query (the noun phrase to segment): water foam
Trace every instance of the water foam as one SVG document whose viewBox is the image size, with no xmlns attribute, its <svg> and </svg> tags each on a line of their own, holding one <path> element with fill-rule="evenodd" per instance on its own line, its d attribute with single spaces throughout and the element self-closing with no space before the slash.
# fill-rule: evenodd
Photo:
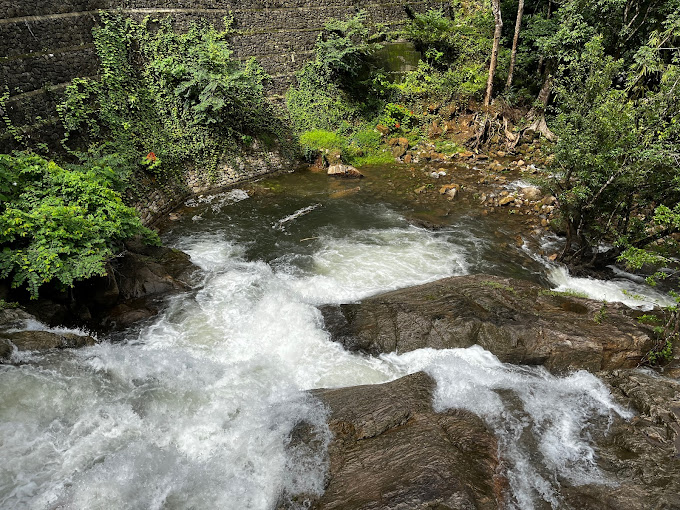
<svg viewBox="0 0 680 510">
<path fill-rule="evenodd" d="M 590 443 L 590 434 L 596 423 L 608 422 L 616 416 L 630 418 L 631 414 L 614 403 L 605 385 L 593 375 L 582 371 L 563 377 L 553 376 L 541 367 L 525 367 L 501 363 L 495 356 L 476 345 L 467 349 L 438 350 L 424 349 L 401 355 L 391 354 L 383 357 L 387 362 L 409 374 L 423 369 L 437 381 L 434 404 L 436 410 L 459 408 L 468 410 L 482 417 L 499 438 L 501 454 L 509 463 L 507 475 L 511 487 L 514 506 L 522 510 L 532 509 L 540 501 L 548 502 L 553 509 L 563 506 L 559 493 L 559 479 L 566 480 L 573 484 L 608 483 L 597 468 L 595 451 Z"/>
<path fill-rule="evenodd" d="M 186 237 L 180 245 L 204 271 L 204 283 L 192 293 L 172 298 L 162 316 L 119 344 L 103 343 L 90 348 L 38 356 L 24 366 L 0 366 L 0 377 L 4 390 L 0 419 L 0 456 L 7 461 L 0 468 L 0 507 L 5 508 L 174 508 L 273 509 L 281 493 L 321 493 L 327 464 L 325 456 L 290 444 L 290 432 L 301 419 L 310 424 L 325 443 L 329 440 L 325 411 L 302 390 L 385 382 L 418 370 L 427 370 L 437 381 L 436 408 L 462 407 L 482 415 L 498 435 L 512 462 L 510 481 L 520 508 L 529 508 L 537 498 L 551 501 L 557 498 L 553 474 L 584 481 L 598 478 L 587 436 L 589 420 L 625 413 L 611 403 L 604 387 L 592 376 L 582 373 L 558 380 L 541 370 L 507 366 L 480 348 L 446 351 L 425 351 L 374 358 L 351 354 L 329 340 L 316 304 L 346 302 L 379 292 L 467 272 L 468 253 L 451 233 L 436 233 L 410 226 L 391 226 L 335 235 L 329 231 L 318 237 L 313 252 L 281 256 L 271 263 L 246 259 L 247 247 L 219 233 Z M 541 461 L 535 464 L 520 441 L 528 435 L 540 446 Z"/>
<path fill-rule="evenodd" d="M 549 280 L 553 283 L 555 291 L 571 291 L 583 294 L 592 299 L 610 302 L 620 302 L 630 307 L 647 311 L 652 309 L 656 306 L 670 306 L 674 304 L 673 300 L 668 296 L 656 291 L 648 285 L 632 279 L 621 277 L 611 280 L 599 280 L 591 278 L 573 277 L 564 266 L 547 265 L 547 273 Z"/>
<path fill-rule="evenodd" d="M 315 304 L 344 303 L 358 300 L 377 293 L 425 283 L 450 276 L 468 274 L 467 253 L 445 233 L 436 234 L 421 228 L 410 226 L 385 229 L 373 229 L 357 232 L 345 238 L 322 237 L 321 246 L 309 259 L 309 271 L 302 275 L 294 268 L 295 258 L 285 256 L 272 263 L 281 270 L 281 277 L 290 276 L 288 284 L 307 302 Z"/>
</svg>

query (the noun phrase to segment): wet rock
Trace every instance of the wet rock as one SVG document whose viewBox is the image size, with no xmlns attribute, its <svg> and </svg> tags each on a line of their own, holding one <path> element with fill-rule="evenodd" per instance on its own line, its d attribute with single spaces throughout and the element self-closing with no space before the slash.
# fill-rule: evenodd
<svg viewBox="0 0 680 510">
<path fill-rule="evenodd" d="M 95 339 L 90 336 L 64 332 L 59 332 L 43 330 L 25 329 L 30 323 L 40 324 L 36 317 L 19 308 L 9 308 L 0 310 L 0 363 L 11 363 L 11 356 L 14 350 L 23 351 L 44 351 L 52 349 L 77 348 L 96 344 Z"/>
<path fill-rule="evenodd" d="M 456 184 L 449 184 L 441 187 L 439 191 L 440 194 L 444 195 L 451 200 L 455 199 L 459 192 L 460 185 Z"/>
<path fill-rule="evenodd" d="M 0 364 L 3 364 L 9 362 L 13 351 L 13 347 L 10 341 L 6 339 L 0 337 Z"/>
<path fill-rule="evenodd" d="M 382 136 L 386 136 L 389 134 L 390 130 L 388 127 L 381 124 L 376 125 L 376 129 Z"/>
<path fill-rule="evenodd" d="M 0 330 L 15 329 L 25 327 L 26 322 L 36 318 L 22 309 L 17 307 L 8 307 L 6 308 L 0 308 Z"/>
<path fill-rule="evenodd" d="M 522 189 L 522 194 L 526 200 L 535 201 L 541 199 L 543 195 L 540 189 L 536 187 L 532 186 Z"/>
<path fill-rule="evenodd" d="M 616 419 L 606 432 L 594 437 L 597 448 L 597 464 L 609 479 L 614 481 L 616 485 L 600 485 L 570 486 L 565 480 L 562 490 L 565 499 L 571 508 L 602 510 L 624 508 L 628 510 L 663 509 L 680 509 L 680 383 L 675 380 L 664 378 L 652 373 L 635 370 L 619 370 L 612 373 L 600 375 L 609 386 L 613 396 L 625 407 L 635 411 L 636 415 L 631 421 Z"/>
<path fill-rule="evenodd" d="M 364 176 L 354 167 L 349 165 L 337 164 L 338 165 L 333 165 L 328 168 L 327 174 L 331 176 L 341 177 L 346 178 L 361 178 Z"/>
<path fill-rule="evenodd" d="M 554 371 L 581 369 L 596 371 L 636 366 L 654 343 L 649 329 L 633 320 L 634 311 L 620 304 L 606 304 L 602 302 L 547 292 L 537 285 L 525 281 L 481 275 L 448 278 L 413 288 L 399 290 L 364 300 L 360 303 L 322 307 L 326 325 L 333 338 L 350 350 L 376 355 L 397 351 L 401 353 L 421 348 L 464 348 L 477 344 L 495 354 L 502 362 L 543 365 Z"/>
<path fill-rule="evenodd" d="M 428 130 L 428 134 L 429 138 L 436 138 L 442 135 L 443 134 L 443 130 L 439 125 L 438 121 L 434 121 Z"/>
<path fill-rule="evenodd" d="M 311 508 L 328 510 L 335 509 L 366 510 L 370 509 L 455 510 L 464 508 L 495 509 L 501 504 L 504 479 L 497 474 L 499 464 L 497 441 L 480 418 L 466 411 L 458 410 L 435 413 L 431 404 L 435 382 L 424 373 L 417 373 L 387 384 L 312 391 L 330 410 L 328 422 L 334 437 L 329 447 L 330 468 L 325 494 L 311 503 Z"/>
<path fill-rule="evenodd" d="M 126 245 L 126 250 L 107 265 L 107 276 L 93 278 L 77 283 L 72 290 L 65 291 L 46 286 L 41 291 L 40 299 L 36 301 L 27 300 L 21 301 L 27 312 L 33 314 L 42 322 L 53 325 L 70 324 L 84 325 L 95 330 L 108 329 L 116 323 L 109 316 L 117 306 L 126 303 L 131 306 L 139 306 L 157 313 L 162 306 L 163 299 L 171 294 L 190 290 L 193 275 L 197 268 L 192 264 L 188 255 L 178 250 L 156 246 L 148 246 L 137 240 L 130 240 Z"/>
<path fill-rule="evenodd" d="M 499 200 L 499 206 L 503 206 L 507 205 L 516 201 L 516 197 L 515 197 L 511 195 L 508 195 Z"/>
<path fill-rule="evenodd" d="M 404 147 L 400 145 L 395 145 L 392 149 L 392 156 L 395 158 L 399 158 L 403 157 L 406 153 L 407 149 Z"/>
<path fill-rule="evenodd" d="M 333 199 L 344 198 L 355 194 L 362 190 L 360 186 L 356 186 L 356 187 L 348 189 L 335 192 L 329 195 L 329 198 Z"/>
<path fill-rule="evenodd" d="M 38 331 L 29 330 L 25 331 L 0 333 L 0 337 L 9 341 L 21 351 L 41 351 L 53 349 L 77 348 L 95 344 L 96 340 L 89 336 L 80 335 L 72 333 L 66 333 L 47 331 Z"/>
</svg>

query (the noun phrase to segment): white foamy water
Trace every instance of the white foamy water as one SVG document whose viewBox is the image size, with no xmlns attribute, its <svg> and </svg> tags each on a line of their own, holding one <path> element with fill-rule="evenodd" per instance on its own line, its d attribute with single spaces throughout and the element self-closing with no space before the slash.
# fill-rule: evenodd
<svg viewBox="0 0 680 510">
<path fill-rule="evenodd" d="M 352 301 L 378 292 L 466 273 L 468 252 L 452 238 L 413 227 L 398 227 L 320 236 L 311 255 L 281 256 L 270 264 L 246 259 L 247 247 L 215 233 L 184 239 L 180 245 L 204 271 L 204 282 L 196 292 L 173 298 L 162 316 L 121 343 L 103 343 L 91 348 L 33 356 L 25 366 L 0 366 L 0 382 L 3 392 L 0 414 L 0 503 L 2 509 L 273 509 L 282 493 L 321 493 L 327 459 L 288 444 L 291 430 L 301 419 L 310 423 L 327 443 L 326 411 L 303 392 L 307 389 L 387 382 L 412 371 L 427 370 L 437 381 L 436 408 L 462 407 L 481 415 L 499 435 L 503 453 L 511 459 L 510 481 L 520 509 L 531 508 L 536 500 L 558 501 L 555 474 L 577 482 L 599 480 L 587 434 L 590 420 L 626 414 L 612 404 L 601 382 L 582 372 L 560 380 L 541 370 L 506 366 L 480 348 L 436 352 L 427 350 L 375 358 L 351 354 L 329 340 L 316 304 Z M 527 433 L 538 446 L 538 461 L 522 445 Z"/>
<path fill-rule="evenodd" d="M 674 304 L 673 300 L 667 295 L 657 291 L 645 283 L 622 277 L 607 281 L 590 278 L 581 278 L 572 276 L 566 268 L 561 266 L 548 266 L 548 276 L 557 291 L 572 291 L 583 294 L 590 298 L 610 302 L 621 302 L 630 307 L 646 310 L 650 310 L 657 306 L 669 306 Z"/>
<path fill-rule="evenodd" d="M 556 377 L 539 367 L 523 367 L 501 363 L 495 356 L 477 345 L 466 349 L 437 350 L 423 349 L 398 356 L 393 354 L 384 356 L 385 360 L 409 373 L 423 370 L 431 375 L 437 382 L 434 404 L 436 410 L 459 408 L 468 410 L 483 418 L 498 437 L 502 454 L 509 463 L 507 475 L 514 499 L 512 507 L 522 510 L 534 508 L 536 501 L 548 502 L 552 508 L 561 508 L 563 504 L 556 481 L 562 479 L 576 485 L 591 483 L 607 483 L 597 468 L 595 451 L 590 443 L 590 435 L 593 421 L 608 423 L 614 416 L 630 419 L 631 413 L 614 403 L 604 384 L 589 372 L 580 371 L 566 377 Z"/>
<path fill-rule="evenodd" d="M 553 290 L 560 292 L 573 292 L 589 298 L 609 302 L 620 302 L 630 307 L 646 311 L 652 310 L 656 306 L 670 306 L 675 304 L 674 300 L 667 294 L 661 292 L 646 283 L 644 279 L 611 266 L 617 277 L 610 280 L 602 280 L 591 278 L 572 276 L 566 267 L 552 262 L 543 256 L 533 252 L 526 243 L 521 248 L 526 254 L 544 266 L 546 275 L 553 286 Z M 561 246 L 561 239 L 550 235 L 543 240 L 542 249 L 545 253 L 557 253 Z"/>
</svg>

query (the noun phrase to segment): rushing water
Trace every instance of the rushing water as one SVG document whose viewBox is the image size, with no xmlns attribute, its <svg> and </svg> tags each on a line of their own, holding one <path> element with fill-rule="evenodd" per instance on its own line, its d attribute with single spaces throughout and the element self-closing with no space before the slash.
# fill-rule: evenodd
<svg viewBox="0 0 680 510">
<path fill-rule="evenodd" d="M 592 428 L 603 427 L 616 415 L 630 416 L 614 404 L 602 382 L 582 371 L 560 379 L 541 369 L 505 365 L 479 347 L 441 351 L 424 350 L 375 358 L 348 353 L 325 333 L 317 305 L 353 301 L 376 293 L 460 274 L 487 272 L 547 281 L 546 267 L 509 242 L 483 218 L 454 213 L 447 227 L 432 231 L 415 226 L 404 219 L 412 212 L 403 204 L 358 193 L 330 199 L 325 178 L 286 176 L 271 181 L 270 191 L 250 197 L 242 190 L 193 203 L 183 220 L 167 234 L 167 241 L 188 252 L 201 270 L 195 291 L 172 298 L 161 316 L 112 340 L 107 338 L 94 347 L 57 353 L 24 355 L 20 366 L 0 366 L 0 507 L 4 509 L 271 509 L 283 492 L 320 493 L 327 460 L 288 447 L 289 431 L 303 418 L 328 439 L 325 410 L 303 390 L 385 382 L 422 369 L 437 380 L 436 409 L 462 407 L 481 415 L 497 434 L 510 466 L 509 480 L 518 508 L 560 507 L 558 481 L 606 483 L 596 467 L 589 435 Z"/>
</svg>

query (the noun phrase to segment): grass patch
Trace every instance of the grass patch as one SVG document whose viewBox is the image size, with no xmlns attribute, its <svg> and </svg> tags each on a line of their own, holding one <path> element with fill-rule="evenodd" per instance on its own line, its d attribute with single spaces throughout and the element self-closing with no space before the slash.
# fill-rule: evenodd
<svg viewBox="0 0 680 510">
<path fill-rule="evenodd" d="M 580 298 L 589 299 L 588 295 L 582 292 L 569 289 L 564 291 L 548 290 L 541 290 L 540 295 L 555 297 L 573 297 Z"/>
<path fill-rule="evenodd" d="M 447 155 L 451 155 L 465 151 L 464 148 L 458 145 L 454 142 L 449 140 L 440 140 L 435 143 L 435 148 L 436 152 L 441 153 Z"/>
<path fill-rule="evenodd" d="M 372 165 L 379 165 L 393 163 L 395 158 L 388 152 L 381 152 L 383 151 L 363 156 L 359 156 L 352 159 L 351 163 L 356 167 L 360 167 Z"/>
<path fill-rule="evenodd" d="M 513 288 L 495 281 L 489 280 L 485 280 L 481 282 L 480 282 L 482 286 L 490 287 L 496 289 L 501 290 L 512 293 L 512 294 L 516 294 L 516 290 Z"/>
</svg>

